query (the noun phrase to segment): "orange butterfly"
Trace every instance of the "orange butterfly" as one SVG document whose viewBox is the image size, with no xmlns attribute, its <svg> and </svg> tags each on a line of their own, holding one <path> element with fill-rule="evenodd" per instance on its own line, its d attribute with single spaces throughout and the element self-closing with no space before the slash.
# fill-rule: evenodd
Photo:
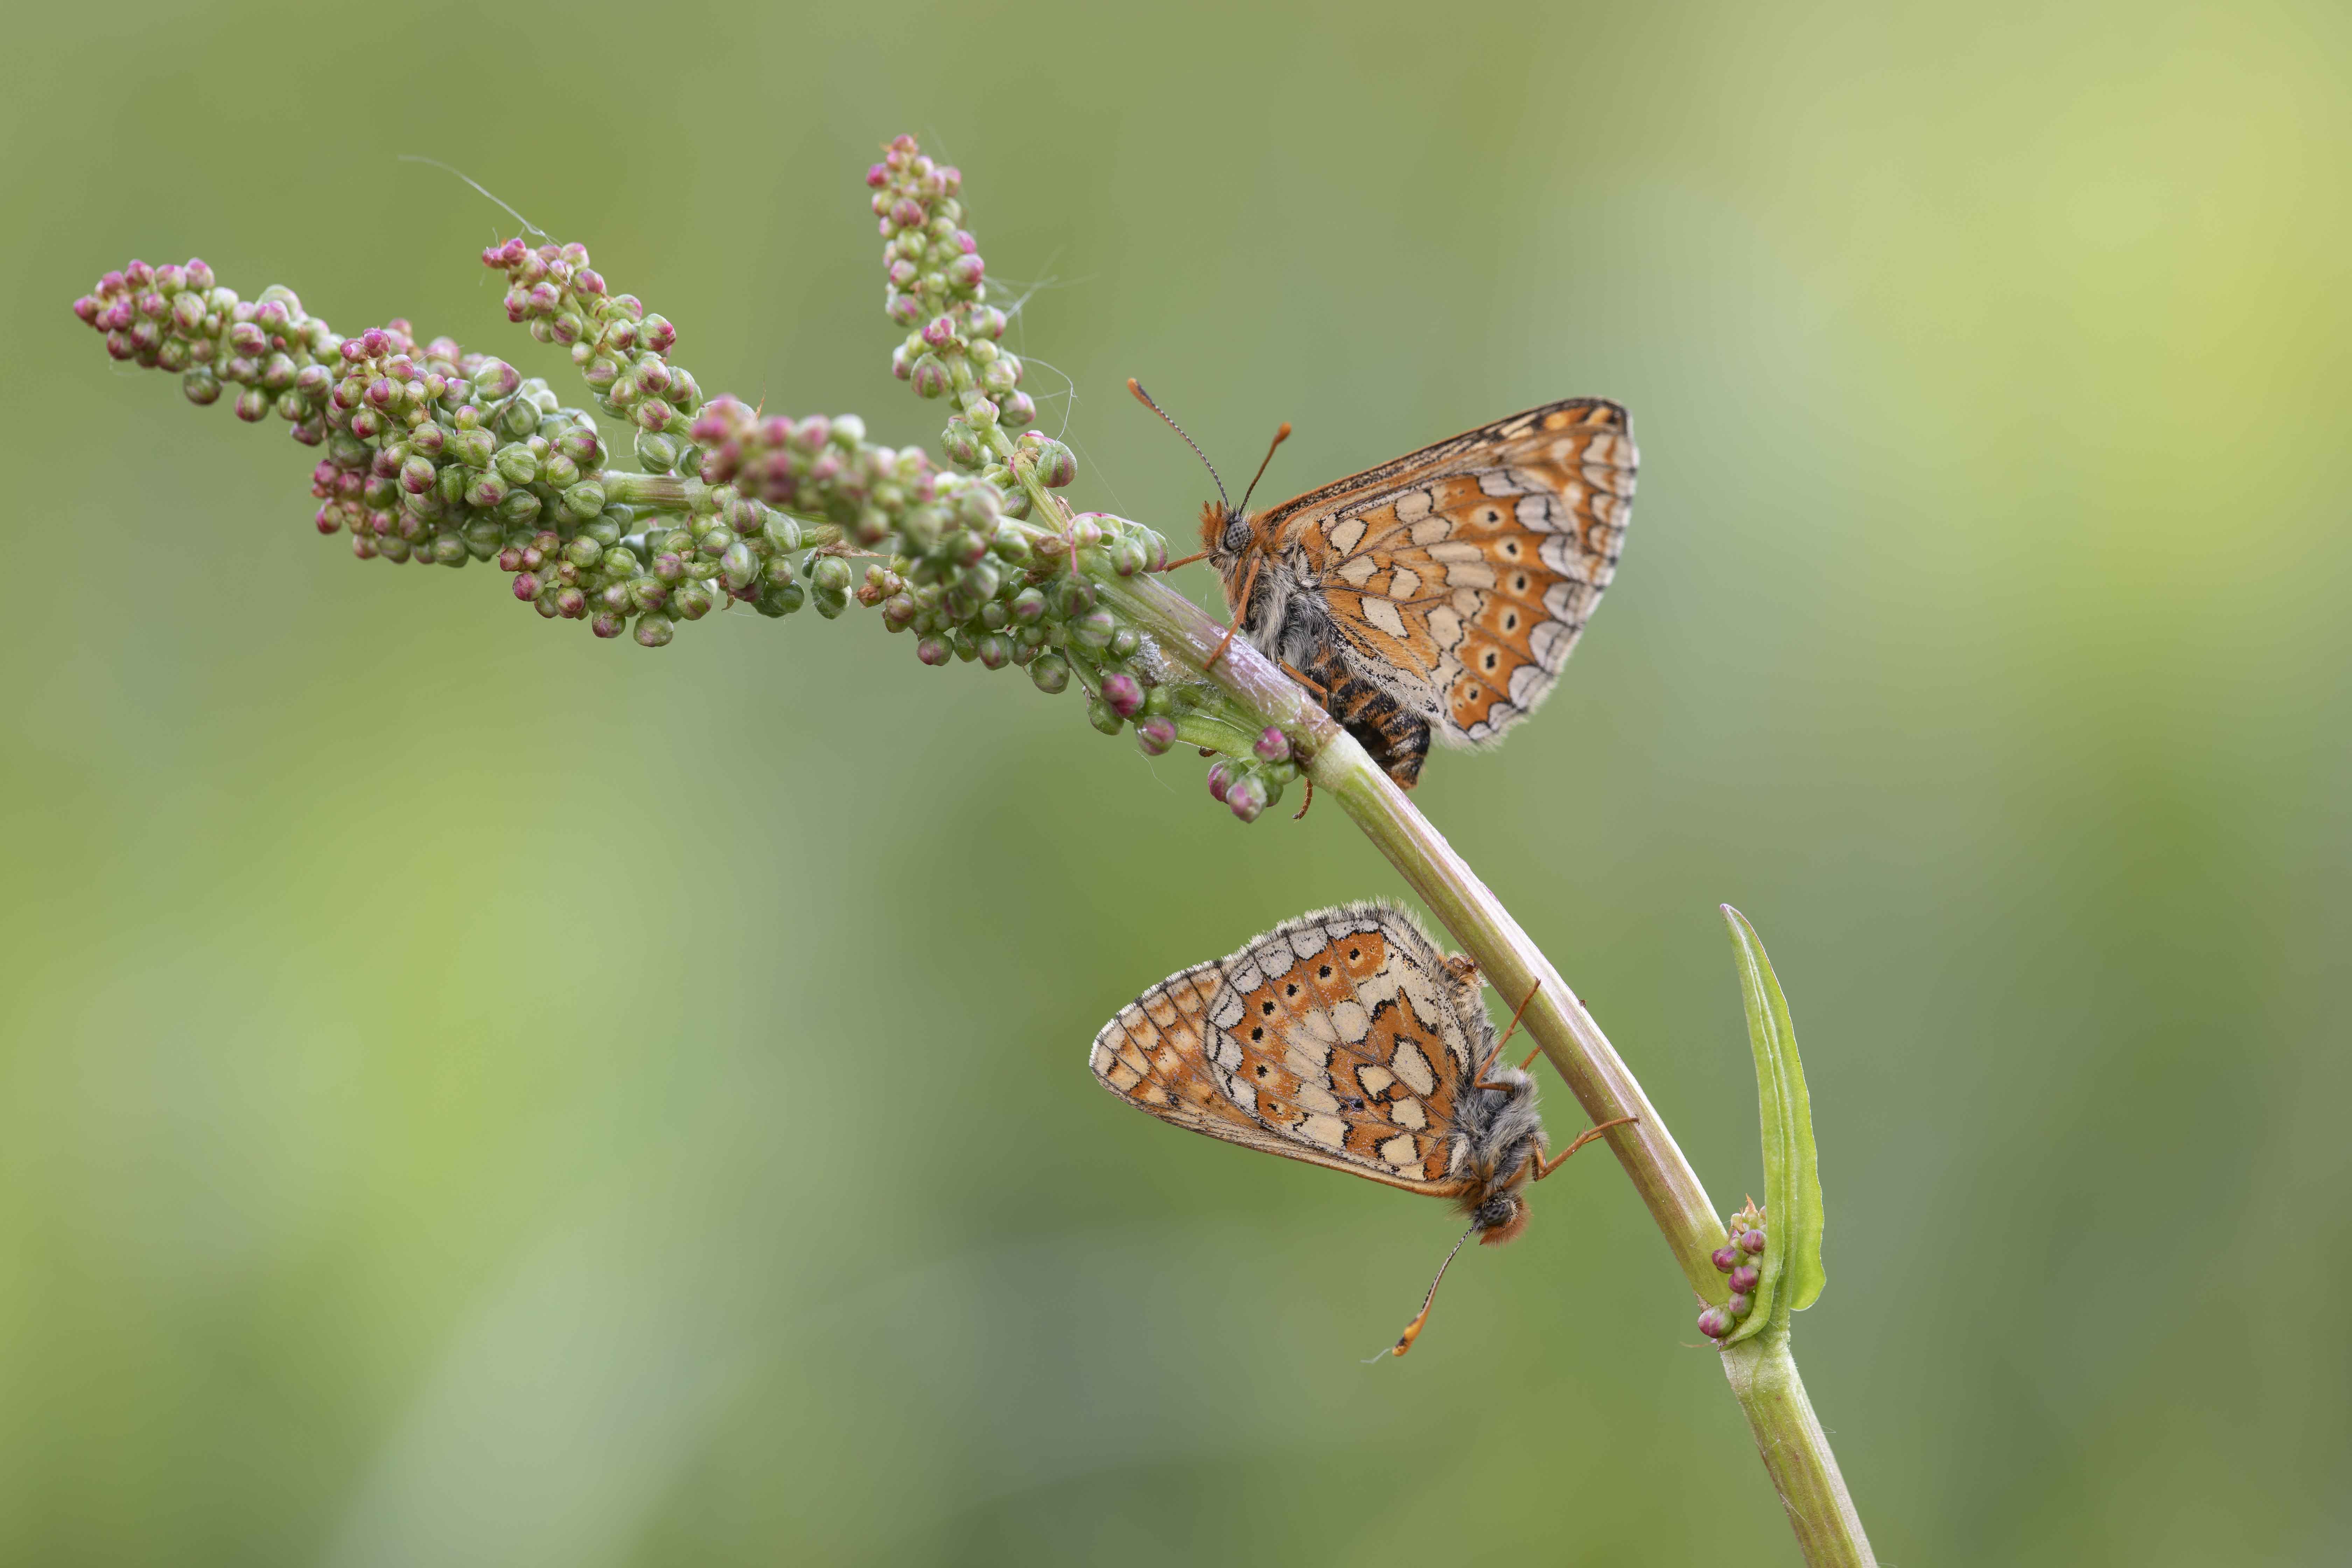
<svg viewBox="0 0 2352 1568">
<path fill-rule="evenodd" d="M 1488 1246 L 1512 1240 L 1528 1223 L 1524 1188 L 1618 1121 L 1592 1129 L 1549 1160 L 1530 1074 L 1498 1059 L 1501 1045 L 1482 1006 L 1476 965 L 1466 957 L 1443 955 L 1402 909 L 1367 901 L 1314 912 L 1286 922 L 1226 959 L 1189 968 L 1145 993 L 1102 1028 L 1090 1049 L 1090 1069 L 1110 1092 L 1166 1121 L 1218 1138 L 1457 1203 L 1472 1222 L 1445 1264 L 1474 1234 Z M 1403 1355 L 1424 1324 L 1438 1285 L 1434 1280 L 1421 1312 L 1391 1350 Z"/>
<path fill-rule="evenodd" d="M 1471 748 L 1493 742 L 1546 696 L 1613 574 L 1629 519 L 1638 458 L 1626 409 L 1606 399 L 1570 399 L 1517 414 L 1311 491 L 1255 515 L 1221 501 L 1202 507 L 1202 552 L 1219 573 L 1235 630 L 1323 692 L 1322 702 L 1404 789 L 1415 784 L 1433 731 L 1446 743 Z M 1132 379 L 1134 395 L 1168 418 Z"/>
</svg>

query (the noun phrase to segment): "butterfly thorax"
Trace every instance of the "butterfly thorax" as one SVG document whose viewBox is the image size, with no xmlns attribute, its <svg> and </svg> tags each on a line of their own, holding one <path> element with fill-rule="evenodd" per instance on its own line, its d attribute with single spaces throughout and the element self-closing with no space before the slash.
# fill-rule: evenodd
<svg viewBox="0 0 2352 1568">
<path fill-rule="evenodd" d="M 1537 1106 L 1536 1084 L 1531 1075 L 1516 1067 L 1498 1062 L 1486 1081 L 1507 1088 L 1471 1089 L 1461 1100 L 1462 1131 L 1470 1142 L 1465 1173 L 1472 1183 L 1458 1202 L 1478 1228 L 1483 1245 L 1498 1245 L 1513 1239 L 1525 1228 L 1528 1211 L 1520 1189 L 1531 1176 L 1547 1143 Z"/>
<path fill-rule="evenodd" d="M 1302 670 L 1330 666 L 1337 641 L 1327 604 L 1297 545 L 1283 548 L 1254 520 L 1239 510 L 1212 502 L 1203 505 L 1202 537 L 1211 565 L 1218 572 L 1228 611 L 1241 611 L 1240 634 L 1266 655 Z"/>
</svg>

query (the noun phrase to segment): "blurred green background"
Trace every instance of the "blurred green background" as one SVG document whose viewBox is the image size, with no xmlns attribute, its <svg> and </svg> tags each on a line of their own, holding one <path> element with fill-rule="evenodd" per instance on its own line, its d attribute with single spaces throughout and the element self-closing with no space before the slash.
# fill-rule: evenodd
<svg viewBox="0 0 2352 1568">
<path fill-rule="evenodd" d="M 1598 392 L 1633 407 L 1645 466 L 1624 568 L 1551 705 L 1496 755 L 1434 757 L 1419 800 L 1585 992 L 1725 1208 L 1759 1184 L 1753 1085 L 1718 900 L 1741 906 L 1769 942 L 1805 1042 L 1830 1209 L 1828 1293 L 1798 1324 L 1800 1360 L 1882 1557 L 1895 1563 L 2336 1562 L 2352 1520 L 2346 1036 L 2347 359 L 2352 15 L 2340 5 L 1423 7 L 494 7 L 427 3 L 388 10 L 134 5 L 18 15 L 0 71 L 0 288 L 22 336 L 0 403 L 14 489 L 0 785 L 0 1558 L 17 1563 L 407 1564 L 1794 1562 L 1786 1531 L 1682 1284 L 1620 1173 L 1591 1155 L 1542 1189 L 1526 1241 L 1465 1258 L 1416 1355 L 1374 1367 L 1455 1231 L 1442 1206 L 1160 1128 L 1102 1096 L 1082 1065 L 1093 1030 L 1139 988 L 1308 907 L 1399 886 L 1338 811 L 1242 827 L 1204 799 L 1197 759 L 1143 760 L 1016 676 L 923 668 L 870 617 L 703 623 L 658 655 L 530 616 L 495 574 L 362 565 L 310 531 L 302 451 L 106 358 L 66 303 L 124 258 L 203 256 L 247 297 L 279 280 L 347 331 L 398 312 L 554 375 L 562 362 L 506 326 L 476 250 L 515 226 L 417 153 L 457 163 L 676 321 L 702 384 L 934 443 L 940 417 L 893 382 L 863 166 L 901 128 L 958 163 L 993 274 L 1045 280 L 1021 329 L 1083 462 L 1077 498 L 1181 531 L 1206 487 L 1191 456 L 1122 394 L 1139 374 L 1233 474 L 1289 418 L 1278 496 L 1541 400 Z"/>
</svg>

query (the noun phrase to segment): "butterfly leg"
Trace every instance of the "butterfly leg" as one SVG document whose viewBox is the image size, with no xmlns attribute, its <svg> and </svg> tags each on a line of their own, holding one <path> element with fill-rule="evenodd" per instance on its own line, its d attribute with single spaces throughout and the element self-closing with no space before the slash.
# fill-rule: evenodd
<svg viewBox="0 0 2352 1568">
<path fill-rule="evenodd" d="M 1314 692 L 1319 700 L 1328 698 L 1328 689 L 1293 668 L 1286 661 L 1277 661 L 1281 668 L 1293 679 Z"/>
<path fill-rule="evenodd" d="M 1479 1070 L 1473 1087 L 1480 1089 L 1507 1089 L 1511 1086 L 1484 1081 L 1486 1074 L 1491 1070 L 1504 1046 L 1516 1031 L 1526 1010 L 1540 989 L 1541 982 L 1539 977 L 1515 1011 L 1505 1032 L 1497 1039 Z M 1538 1046 L 1519 1066 L 1524 1072 L 1542 1048 Z"/>
<path fill-rule="evenodd" d="M 1626 1117 L 1601 1123 L 1588 1130 L 1575 1138 L 1564 1151 L 1548 1160 L 1539 1158 L 1535 1161 L 1532 1180 L 1539 1180 L 1549 1175 L 1584 1145 L 1615 1127 L 1638 1121 L 1638 1117 Z"/>
<path fill-rule="evenodd" d="M 1232 620 L 1218 646 L 1206 661 L 1205 667 L 1213 667 L 1223 658 L 1248 608 L 1251 594 L 1263 557 L 1261 552 L 1253 552 L 1250 563 Z"/>
</svg>

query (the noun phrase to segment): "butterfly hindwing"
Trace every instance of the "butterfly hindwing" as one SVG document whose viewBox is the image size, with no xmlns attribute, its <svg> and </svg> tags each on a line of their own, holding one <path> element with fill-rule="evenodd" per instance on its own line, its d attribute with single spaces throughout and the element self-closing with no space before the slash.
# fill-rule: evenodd
<svg viewBox="0 0 2352 1568">
<path fill-rule="evenodd" d="M 1427 1194 L 1453 1196 L 1466 1189 L 1467 1142 L 1455 1119 L 1490 1032 L 1473 981 L 1465 981 L 1401 910 L 1365 903 L 1316 912 L 1286 923 L 1222 962 L 1189 969 L 1146 993 L 1105 1026 L 1094 1044 L 1089 1064 L 1105 1087 L 1160 1118 L 1216 1137 Z"/>
<path fill-rule="evenodd" d="M 1254 521 L 1277 552 L 1296 549 L 1319 588 L 1347 647 L 1337 654 L 1351 671 L 1430 721 L 1443 740 L 1460 746 L 1490 742 L 1546 696 L 1613 573 L 1628 521 L 1637 458 L 1625 410 L 1605 400 L 1578 398 L 1513 416 L 1285 503 Z"/>
</svg>

